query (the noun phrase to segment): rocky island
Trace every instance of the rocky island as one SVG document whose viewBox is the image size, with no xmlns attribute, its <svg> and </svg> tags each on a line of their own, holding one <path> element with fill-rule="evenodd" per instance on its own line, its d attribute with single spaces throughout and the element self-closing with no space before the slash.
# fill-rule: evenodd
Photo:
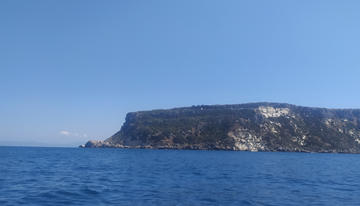
<svg viewBox="0 0 360 206">
<path fill-rule="evenodd" d="M 315 152 L 360 153 L 360 109 L 332 109 L 305 107 L 279 103 L 250 103 L 248 104 L 226 105 L 204 105 L 171 109 L 133 112 L 127 114 L 125 122 L 119 131 L 104 141 L 89 141 L 82 147 L 141 148 L 166 149 L 226 150 L 261 151 Z"/>
</svg>

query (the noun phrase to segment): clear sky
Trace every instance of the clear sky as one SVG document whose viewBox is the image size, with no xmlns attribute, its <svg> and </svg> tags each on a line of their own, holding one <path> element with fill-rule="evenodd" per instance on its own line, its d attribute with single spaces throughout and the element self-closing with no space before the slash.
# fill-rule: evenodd
<svg viewBox="0 0 360 206">
<path fill-rule="evenodd" d="M 270 0 L 128 0 L 105 1 L 77 0 L 0 0 L 0 145 L 22 145 L 75 146 L 89 139 L 105 139 L 120 129 L 126 113 L 132 111 L 206 104 L 227 104 L 265 101 L 290 103 L 299 105 L 338 108 L 360 108 L 360 1 L 356 0 Z"/>
</svg>

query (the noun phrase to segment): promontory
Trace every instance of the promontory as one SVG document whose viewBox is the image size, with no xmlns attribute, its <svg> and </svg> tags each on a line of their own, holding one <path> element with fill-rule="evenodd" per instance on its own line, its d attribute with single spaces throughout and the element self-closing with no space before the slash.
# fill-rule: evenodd
<svg viewBox="0 0 360 206">
<path fill-rule="evenodd" d="M 250 103 L 246 104 L 224 105 L 204 105 L 163 110 L 131 112 L 126 115 L 125 121 L 120 130 L 112 136 L 105 140 L 92 140 L 86 143 L 83 147 L 145 148 L 162 149 L 187 149 L 210 150 L 233 150 L 258 151 L 318 152 L 355 153 L 360 153 L 360 109 L 333 109 L 305 107 L 281 103 Z"/>
</svg>

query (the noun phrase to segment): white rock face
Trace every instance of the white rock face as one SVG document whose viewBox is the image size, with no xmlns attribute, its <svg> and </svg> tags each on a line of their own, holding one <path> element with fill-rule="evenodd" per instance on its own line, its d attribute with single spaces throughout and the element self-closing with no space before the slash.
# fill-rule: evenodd
<svg viewBox="0 0 360 206">
<path fill-rule="evenodd" d="M 260 137 L 258 137 L 248 131 L 244 129 L 239 128 L 234 131 L 229 132 L 228 135 L 228 136 L 233 138 L 235 142 L 235 150 L 254 151 L 264 150 L 264 146 L 262 142 L 262 138 Z"/>
<path fill-rule="evenodd" d="M 303 135 L 301 140 L 300 143 L 302 146 L 304 145 L 305 141 L 307 138 L 307 136 L 305 135 Z"/>
<path fill-rule="evenodd" d="M 306 145 L 305 144 L 305 140 L 307 139 L 307 136 L 305 135 L 300 136 L 302 137 L 297 137 L 293 138 L 295 139 L 295 143 L 296 142 L 302 146 Z"/>
<path fill-rule="evenodd" d="M 355 140 L 359 145 L 360 143 L 360 139 L 356 138 Z"/>
<path fill-rule="evenodd" d="M 347 132 L 347 133 L 354 138 L 355 141 L 359 144 L 360 144 L 360 132 L 359 132 L 354 129 L 352 129 Z"/>
<path fill-rule="evenodd" d="M 279 132 L 279 129 L 283 126 L 280 123 L 271 121 L 267 121 L 269 122 L 265 122 L 265 123 L 260 125 L 262 129 L 264 129 L 266 131 L 271 131 L 271 133 L 276 134 L 280 133 Z"/>
<path fill-rule="evenodd" d="M 258 109 L 261 114 L 266 118 L 273 117 L 278 117 L 288 115 L 290 111 L 289 108 L 276 108 L 268 106 L 260 106 Z"/>
<path fill-rule="evenodd" d="M 325 123 L 329 128 L 333 122 L 333 120 L 331 119 L 327 119 L 326 118 Z"/>
</svg>

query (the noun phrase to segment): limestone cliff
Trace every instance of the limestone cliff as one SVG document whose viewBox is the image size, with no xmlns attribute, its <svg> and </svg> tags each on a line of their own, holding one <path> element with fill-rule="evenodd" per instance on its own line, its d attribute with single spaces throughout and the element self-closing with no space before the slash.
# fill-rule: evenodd
<svg viewBox="0 0 360 206">
<path fill-rule="evenodd" d="M 128 113 L 125 122 L 120 131 L 104 141 L 89 141 L 84 147 L 103 147 L 136 148 L 181 149 L 201 149 L 205 150 L 212 149 L 258 151 L 288 151 L 311 152 L 333 152 L 360 153 L 360 109 L 333 109 L 302 107 L 288 104 L 272 103 L 252 103 L 250 104 L 228 105 L 217 105 L 209 106 L 205 105 L 165 110 L 144 111 Z"/>
</svg>

